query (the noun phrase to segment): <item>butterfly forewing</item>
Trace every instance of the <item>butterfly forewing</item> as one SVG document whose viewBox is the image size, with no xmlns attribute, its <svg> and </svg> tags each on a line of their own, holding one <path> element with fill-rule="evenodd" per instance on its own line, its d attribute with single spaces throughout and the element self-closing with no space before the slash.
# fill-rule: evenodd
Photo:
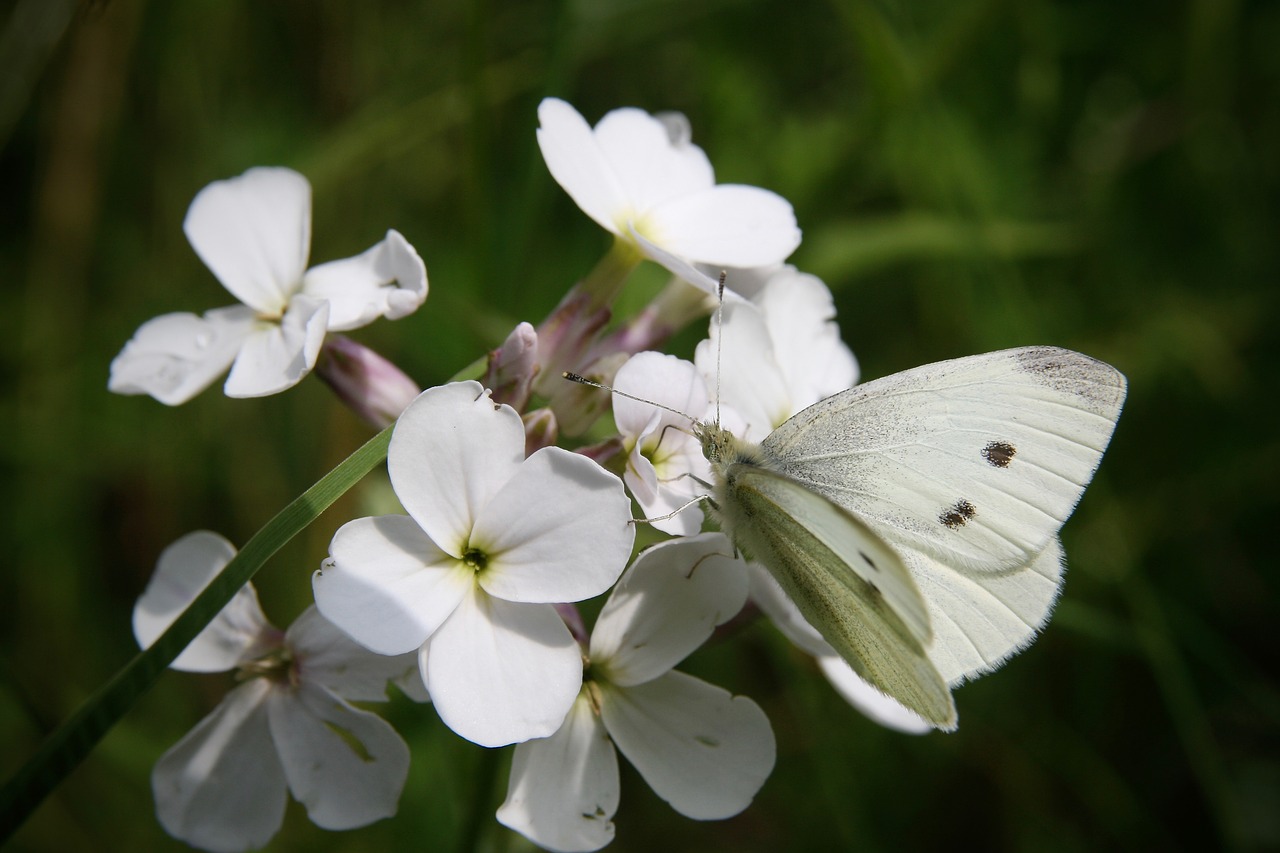
<svg viewBox="0 0 1280 853">
<path fill-rule="evenodd" d="M 826 499 L 776 473 L 748 464 L 733 464 L 726 470 L 720 514 L 735 542 L 771 572 L 808 621 L 853 668 L 866 681 L 942 729 L 955 727 L 955 709 L 947 684 L 926 655 L 931 636 L 926 606 L 898 555 L 860 521 Z"/>
<path fill-rule="evenodd" d="M 953 567 L 982 571 L 1002 571 L 1024 566 L 1043 550 L 1073 509 L 1110 439 L 1125 393 L 1125 377 L 1110 366 L 1077 353 L 1050 347 L 1027 347 L 932 364 L 861 385 L 813 405 L 779 427 L 759 446 L 767 464 L 865 520 L 880 536 L 921 551 Z"/>
</svg>

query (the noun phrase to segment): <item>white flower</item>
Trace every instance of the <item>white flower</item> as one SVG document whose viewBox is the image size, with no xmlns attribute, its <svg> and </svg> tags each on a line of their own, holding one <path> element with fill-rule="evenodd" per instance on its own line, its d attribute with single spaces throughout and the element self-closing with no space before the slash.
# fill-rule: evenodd
<svg viewBox="0 0 1280 853">
<path fill-rule="evenodd" d="M 695 361 L 710 387 L 719 389 L 719 402 L 735 411 L 746 422 L 745 439 L 758 442 L 793 415 L 820 400 L 851 387 L 859 379 L 855 357 L 841 339 L 830 292 L 819 279 L 786 266 L 772 276 L 751 302 L 725 301 L 721 326 L 713 317 L 708 338 L 697 345 Z"/>
<path fill-rule="evenodd" d="M 276 393 L 297 384 L 314 366 L 326 331 L 343 331 L 363 326 L 380 316 L 396 320 L 419 308 L 427 294 L 426 269 L 413 247 L 395 230 L 388 231 L 385 239 L 360 255 L 306 269 L 310 247 L 311 188 L 304 176 L 285 168 L 254 168 L 235 178 L 212 183 L 196 194 L 183 225 L 194 250 L 219 280 L 243 304 L 207 311 L 202 317 L 189 313 L 166 314 L 144 323 L 112 363 L 109 390 L 124 394 L 147 394 L 170 406 L 186 402 L 231 368 L 224 390 L 231 397 L 253 397 Z"/>
<path fill-rule="evenodd" d="M 689 420 L 657 406 L 615 395 L 613 402 L 615 421 L 628 454 L 624 481 L 649 520 L 670 514 L 706 492 L 695 477 L 710 483 L 711 471 L 698 440 L 691 433 Z M 647 351 L 633 356 L 618 372 L 614 381 L 615 388 L 641 399 L 664 405 L 698 419 L 706 414 L 708 397 L 705 385 L 693 364 L 670 355 Z M 700 531 L 703 518 L 702 510 L 694 503 L 670 518 L 650 523 L 658 529 L 674 535 L 690 535 Z"/>
<path fill-rule="evenodd" d="M 713 170 L 703 150 L 688 141 L 687 124 L 665 120 L 631 107 L 610 112 L 592 129 L 574 108 L 560 99 L 547 98 L 539 106 L 538 142 L 551 174 L 587 215 L 623 241 L 632 242 L 642 254 L 666 266 L 673 273 L 703 287 L 714 289 L 715 281 L 693 268 L 692 263 L 702 262 L 718 266 L 755 267 L 781 262 L 799 245 L 800 235 L 790 203 L 771 191 L 743 185 L 716 185 Z"/>
<path fill-rule="evenodd" d="M 405 744 L 385 720 L 348 702 L 385 700 L 386 681 L 396 679 L 414 698 L 427 699 L 411 656 L 391 658 L 371 654 L 348 639 L 310 607 L 283 633 L 266 621 L 252 585 L 247 583 L 172 664 L 177 670 L 215 672 L 236 669 L 244 682 L 232 690 L 213 712 L 157 761 L 151 778 L 160 822 L 170 834 L 196 847 L 214 851 L 239 851 L 262 847 L 282 825 L 287 789 L 306 806 L 311 821 L 326 829 L 352 829 L 394 814 L 407 773 L 409 754 Z M 162 553 L 154 576 L 134 608 L 133 623 L 136 639 L 145 649 L 157 639 L 236 553 L 233 546 L 217 534 L 199 530 L 176 541 Z"/>
<path fill-rule="evenodd" d="M 560 726 L 581 685 L 581 652 L 553 605 L 596 596 L 612 586 L 626 564 L 635 537 L 623 484 L 590 459 L 554 446 L 542 449 L 524 459 L 525 433 L 520 416 L 508 406 L 495 404 L 478 382 L 461 382 L 426 390 L 398 419 L 388 452 L 388 470 L 395 492 L 409 515 L 356 519 L 336 531 L 326 563 L 313 579 L 314 592 L 321 612 L 367 648 L 387 655 L 421 649 L 420 667 L 442 720 L 460 735 L 487 747 L 549 735 Z"/>
<path fill-rule="evenodd" d="M 615 588 L 598 619 L 590 641 L 588 679 L 563 726 L 551 737 L 518 745 L 514 755 L 507 797 L 498 812 L 498 820 L 544 847 L 560 851 L 594 851 L 608 844 L 615 834 L 611 820 L 618 806 L 620 785 L 615 744 L 656 793 L 682 814 L 700 820 L 728 818 L 747 807 L 773 768 L 776 744 L 768 720 L 755 702 L 671 669 L 709 637 L 715 627 L 733 617 L 745 601 L 747 577 L 723 534 L 711 533 L 662 543 L 643 553 Z"/>
<path fill-rule="evenodd" d="M 805 652 L 815 657 L 823 674 L 837 691 L 849 704 L 880 725 L 910 734 L 923 734 L 933 730 L 933 726 L 918 715 L 865 681 L 851 668 L 804 618 L 797 607 L 785 594 L 777 582 L 764 567 L 750 562 L 749 569 L 751 598 L 789 640 Z"/>
</svg>

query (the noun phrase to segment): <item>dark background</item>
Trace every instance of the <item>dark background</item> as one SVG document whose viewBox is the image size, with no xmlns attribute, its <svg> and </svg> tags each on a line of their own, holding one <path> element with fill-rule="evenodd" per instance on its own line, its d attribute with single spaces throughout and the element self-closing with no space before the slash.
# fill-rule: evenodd
<svg viewBox="0 0 1280 853">
<path fill-rule="evenodd" d="M 1070 565 L 1062 601 L 1042 638 L 996 673 L 958 690 L 959 733 L 912 738 L 879 729 L 843 704 L 803 659 L 761 623 L 698 653 L 684 667 L 759 701 L 779 735 L 779 765 L 751 808 L 731 821 L 703 824 L 680 818 L 626 769 L 615 850 L 931 849 L 967 845 L 988 850 L 1280 848 L 1275 539 L 1278 462 L 1275 395 L 1280 153 L 1280 3 L 1169 2 L 672 0 L 476 2 L 17 0 L 0 9 L 0 459 L 0 769 L 7 778 L 48 732 L 134 653 L 128 615 L 163 546 L 195 527 L 217 530 L 239 543 L 369 435 L 317 380 L 270 399 L 228 400 L 215 387 L 180 409 L 106 393 L 108 363 L 141 322 L 170 310 L 201 311 L 233 301 L 189 249 L 180 225 L 200 187 L 257 165 L 291 165 L 314 183 L 313 262 L 354 255 L 397 227 L 425 257 L 433 290 L 417 315 L 355 332 L 425 385 L 439 383 L 500 341 L 517 320 L 538 321 L 606 249 L 607 239 L 550 180 L 533 140 L 539 98 L 565 96 L 592 122 L 618 105 L 685 112 L 722 181 L 768 186 L 793 202 L 806 239 L 792 260 L 836 291 L 843 332 L 869 378 L 939 359 L 1036 342 L 1072 347 L 1115 364 L 1130 377 L 1130 397 L 1103 467 L 1063 534 Z M 216 703 L 228 680 L 168 673 L 15 837 L 17 850 L 180 848 L 155 823 L 148 777 L 152 762 Z M 294 803 L 271 850 L 453 850 L 473 803 L 490 815 L 506 787 L 478 784 L 487 754 L 446 731 L 432 712 L 398 700 L 387 709 L 414 751 L 399 817 L 353 833 L 324 833 Z M 335 528 L 379 499 L 376 487 L 354 491 L 262 570 L 258 582 L 268 614 L 283 627 L 310 601 L 309 577 Z M 489 822 L 482 849 L 526 850 L 523 839 Z M 696 334 L 675 343 L 688 356 Z"/>
</svg>

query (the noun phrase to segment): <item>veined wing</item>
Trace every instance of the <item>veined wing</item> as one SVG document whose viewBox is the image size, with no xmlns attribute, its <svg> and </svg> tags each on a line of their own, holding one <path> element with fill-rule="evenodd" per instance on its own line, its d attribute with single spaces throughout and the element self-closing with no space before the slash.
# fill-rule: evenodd
<svg viewBox="0 0 1280 853">
<path fill-rule="evenodd" d="M 863 519 L 882 537 L 922 552 L 952 566 L 979 571 L 1003 571 L 1025 565 L 1044 550 L 1073 509 L 1108 445 L 1125 396 L 1125 377 L 1109 365 L 1071 351 L 1050 347 L 1026 347 L 931 364 L 861 385 L 814 404 L 776 429 L 760 446 L 767 465 L 813 489 Z"/>
<path fill-rule="evenodd" d="M 1001 572 L 970 572 L 950 567 L 913 549 L 901 549 L 901 555 L 927 603 L 934 637 L 927 651 L 931 661 L 951 687 L 992 670 L 1031 643 L 1049 617 L 1060 590 L 1064 566 L 1063 548 L 1055 535 L 1044 550 L 1024 566 Z"/>
</svg>

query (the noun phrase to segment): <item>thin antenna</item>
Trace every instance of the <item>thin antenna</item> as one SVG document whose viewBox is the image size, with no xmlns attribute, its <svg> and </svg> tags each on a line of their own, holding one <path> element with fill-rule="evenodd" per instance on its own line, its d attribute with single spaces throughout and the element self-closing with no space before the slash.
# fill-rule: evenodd
<svg viewBox="0 0 1280 853">
<path fill-rule="evenodd" d="M 651 400 L 645 399 L 619 390 L 610 386 L 586 378 L 579 374 L 571 372 L 563 372 L 562 377 L 569 381 L 601 389 L 631 400 L 662 409 L 687 419 L 694 424 L 698 424 L 698 419 L 684 412 Z"/>
<path fill-rule="evenodd" d="M 717 334 L 716 375 L 716 412 L 715 423 L 716 427 L 720 428 L 720 385 L 722 372 L 721 367 L 721 356 L 723 345 L 723 314 L 724 294 L 727 271 L 722 270 L 719 276 L 717 292 L 716 326 Z"/>
</svg>

